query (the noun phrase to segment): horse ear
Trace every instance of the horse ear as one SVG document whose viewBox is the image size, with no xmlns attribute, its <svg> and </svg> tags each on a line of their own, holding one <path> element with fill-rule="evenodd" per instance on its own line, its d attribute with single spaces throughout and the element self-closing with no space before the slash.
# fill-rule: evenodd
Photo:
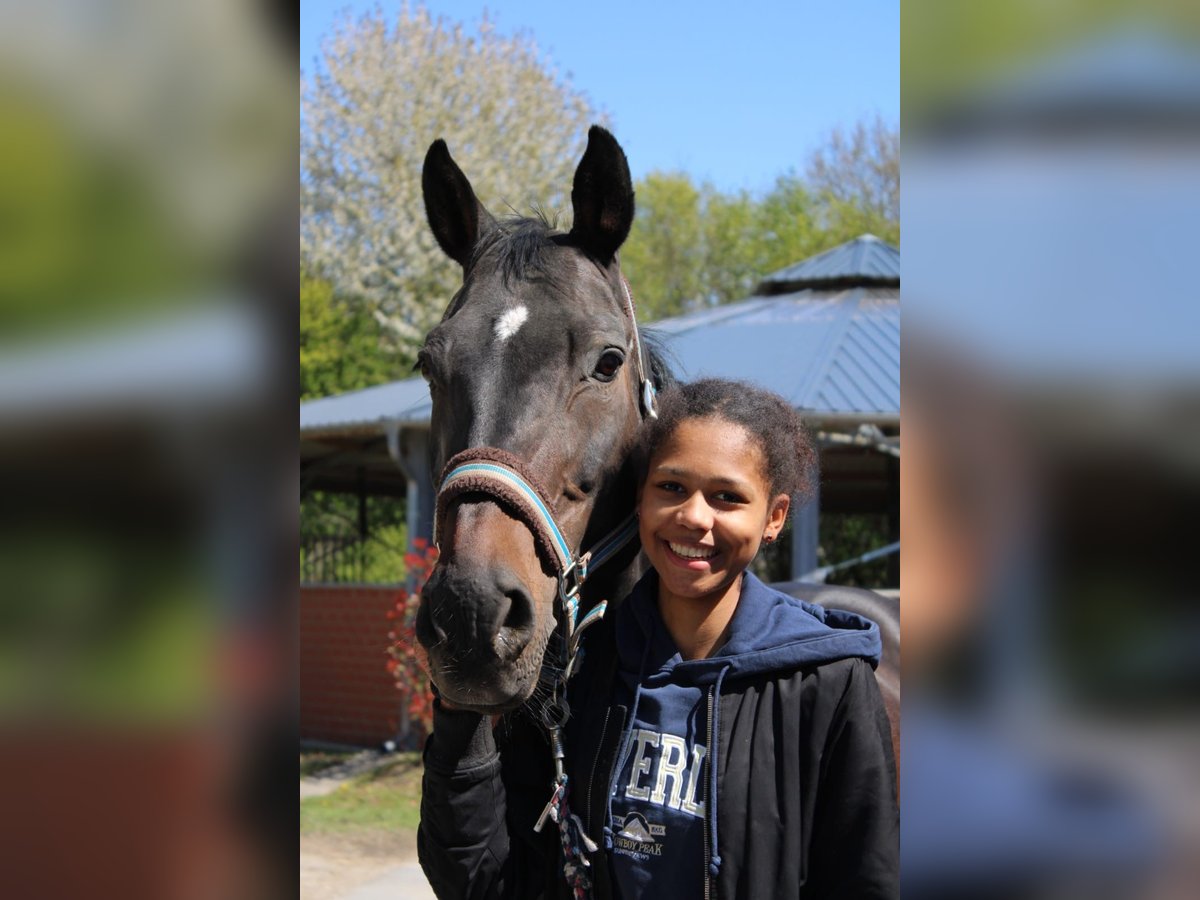
<svg viewBox="0 0 1200 900">
<path fill-rule="evenodd" d="M 613 136 L 601 126 L 592 126 L 589 131 L 587 147 L 575 174 L 571 196 L 575 220 L 570 236 L 576 244 L 602 262 L 607 264 L 627 237 L 634 217 L 634 195 L 629 168 L 624 152 Z"/>
<path fill-rule="evenodd" d="M 481 237 L 495 225 L 495 220 L 477 199 L 470 182 L 451 157 L 445 141 L 438 138 L 430 147 L 425 158 L 422 175 L 422 186 L 427 218 L 431 229 L 443 251 L 466 269 L 473 250 Z"/>
</svg>

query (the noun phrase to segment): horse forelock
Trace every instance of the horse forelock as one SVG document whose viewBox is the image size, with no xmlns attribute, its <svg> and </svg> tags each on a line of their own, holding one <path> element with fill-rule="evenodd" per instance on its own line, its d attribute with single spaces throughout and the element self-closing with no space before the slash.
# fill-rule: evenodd
<svg viewBox="0 0 1200 900">
<path fill-rule="evenodd" d="M 484 235 L 474 249 L 468 269 L 474 269 L 489 262 L 500 270 L 506 289 L 516 281 L 525 280 L 537 274 L 546 274 L 548 267 L 547 250 L 555 244 L 554 237 L 566 237 L 541 213 L 534 216 L 512 216 L 499 221 L 496 226 Z"/>
</svg>

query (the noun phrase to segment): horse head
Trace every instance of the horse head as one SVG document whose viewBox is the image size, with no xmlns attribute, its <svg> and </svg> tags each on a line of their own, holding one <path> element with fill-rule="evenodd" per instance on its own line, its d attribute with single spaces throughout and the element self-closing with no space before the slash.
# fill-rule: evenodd
<svg viewBox="0 0 1200 900">
<path fill-rule="evenodd" d="M 634 195 L 625 154 L 609 132 L 594 126 L 572 184 L 573 228 L 561 234 L 539 218 L 495 219 L 479 202 L 470 183 L 440 139 L 431 146 L 424 162 L 423 187 L 428 222 L 441 248 L 463 267 L 463 283 L 419 353 L 419 365 L 432 394 L 431 461 L 435 485 L 441 482 L 447 462 L 469 451 L 512 462 L 546 505 L 566 542 L 577 552 L 632 511 L 636 484 L 626 458 L 642 420 L 639 377 L 646 365 L 616 253 L 634 220 Z M 459 706 L 493 714 L 515 709 L 533 694 L 556 622 L 559 585 L 553 560 L 526 517 L 494 492 L 467 490 L 439 503 L 436 529 L 441 555 L 422 595 L 415 632 L 428 653 L 431 676 L 442 696 Z M 632 583 L 637 554 L 634 546 L 583 588 L 584 608 L 602 597 L 618 598 Z"/>
</svg>

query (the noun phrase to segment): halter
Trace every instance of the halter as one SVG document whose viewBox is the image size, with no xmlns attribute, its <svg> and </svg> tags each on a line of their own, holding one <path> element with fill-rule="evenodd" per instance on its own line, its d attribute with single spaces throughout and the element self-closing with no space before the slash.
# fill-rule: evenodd
<svg viewBox="0 0 1200 900">
<path fill-rule="evenodd" d="M 636 352 L 641 390 L 640 395 L 641 408 L 644 416 L 650 419 L 657 419 L 656 391 L 649 375 L 649 370 L 644 355 L 636 320 L 635 307 L 627 280 L 621 274 L 620 278 L 626 302 L 625 309 L 633 325 L 634 348 Z"/>
<path fill-rule="evenodd" d="M 444 470 L 438 491 L 433 527 L 434 543 L 440 544 L 440 524 L 451 501 L 462 493 L 479 492 L 498 498 L 514 509 L 533 534 L 536 542 L 555 566 L 558 583 L 558 594 L 568 625 L 567 644 L 574 632 L 588 624 L 594 608 L 577 627 L 578 593 L 591 572 L 600 567 L 631 541 L 636 531 L 636 518 L 632 513 L 586 552 L 574 553 L 552 515 L 548 494 L 526 471 L 524 461 L 499 448 L 477 447 L 462 451 L 450 459 Z M 633 325 L 633 348 L 638 372 L 640 410 L 644 419 L 657 419 L 656 391 L 652 382 L 637 324 L 634 303 L 627 281 L 620 275 L 625 302 L 623 308 Z"/>
<path fill-rule="evenodd" d="M 545 492 L 535 480 L 524 472 L 525 466 L 516 456 L 497 448 L 477 447 L 460 452 L 449 461 L 439 489 L 434 528 L 436 537 L 440 538 L 439 525 L 452 501 L 464 493 L 482 493 L 499 500 L 516 514 L 533 534 L 536 544 L 550 561 L 556 572 L 558 586 L 557 591 L 568 627 L 567 639 L 591 621 L 591 616 L 599 610 L 602 616 L 603 604 L 599 604 L 576 626 L 580 589 L 593 572 L 611 559 L 634 538 L 637 531 L 636 516 L 631 513 L 586 552 L 574 553 L 554 518 Z"/>
<path fill-rule="evenodd" d="M 433 532 L 435 544 L 440 544 L 440 525 L 452 500 L 466 493 L 482 493 L 497 500 L 514 512 L 532 533 L 536 545 L 555 568 L 563 631 L 560 657 L 551 698 L 542 711 L 542 722 L 549 734 L 556 772 L 553 793 L 533 829 L 539 833 L 548 817 L 558 825 L 564 854 L 564 871 L 576 900 L 584 900 L 590 893 L 589 863 L 584 851 L 596 851 L 596 844 L 586 835 L 581 820 L 568 809 L 562 730 L 571 715 L 564 692 L 580 656 L 580 639 L 584 630 L 603 618 L 608 600 L 601 600 L 579 620 L 580 591 L 589 576 L 630 543 L 637 534 L 636 514 L 630 514 L 585 552 L 574 552 L 554 519 L 549 495 L 528 471 L 525 462 L 499 448 L 477 447 L 461 451 L 447 462 L 438 490 Z M 638 328 L 633 300 L 627 281 L 622 274 L 623 308 L 633 325 L 633 347 L 640 387 L 638 396 L 642 418 L 657 419 L 656 392 L 652 382 Z"/>
</svg>

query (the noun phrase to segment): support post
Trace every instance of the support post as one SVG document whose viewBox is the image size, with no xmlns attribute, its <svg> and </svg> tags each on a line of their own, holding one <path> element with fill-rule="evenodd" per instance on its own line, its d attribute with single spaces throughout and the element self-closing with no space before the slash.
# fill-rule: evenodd
<svg viewBox="0 0 1200 900">
<path fill-rule="evenodd" d="M 899 475 L 900 463 L 899 458 L 889 457 L 887 461 L 888 469 L 888 519 L 889 543 L 900 542 L 900 511 L 899 507 L 900 495 Z M 892 587 L 900 587 L 900 553 L 889 554 L 887 558 L 887 586 Z"/>
<path fill-rule="evenodd" d="M 406 511 L 408 550 L 412 552 L 414 540 L 419 537 L 432 542 L 434 507 L 436 496 L 429 469 L 429 431 L 424 428 L 401 428 L 400 422 L 389 422 L 387 428 L 387 438 L 389 454 L 407 478 Z"/>
<path fill-rule="evenodd" d="M 818 567 L 819 523 L 820 488 L 819 483 L 814 486 L 813 496 L 805 506 L 793 513 L 791 551 L 791 580 L 798 580 Z"/>
</svg>

